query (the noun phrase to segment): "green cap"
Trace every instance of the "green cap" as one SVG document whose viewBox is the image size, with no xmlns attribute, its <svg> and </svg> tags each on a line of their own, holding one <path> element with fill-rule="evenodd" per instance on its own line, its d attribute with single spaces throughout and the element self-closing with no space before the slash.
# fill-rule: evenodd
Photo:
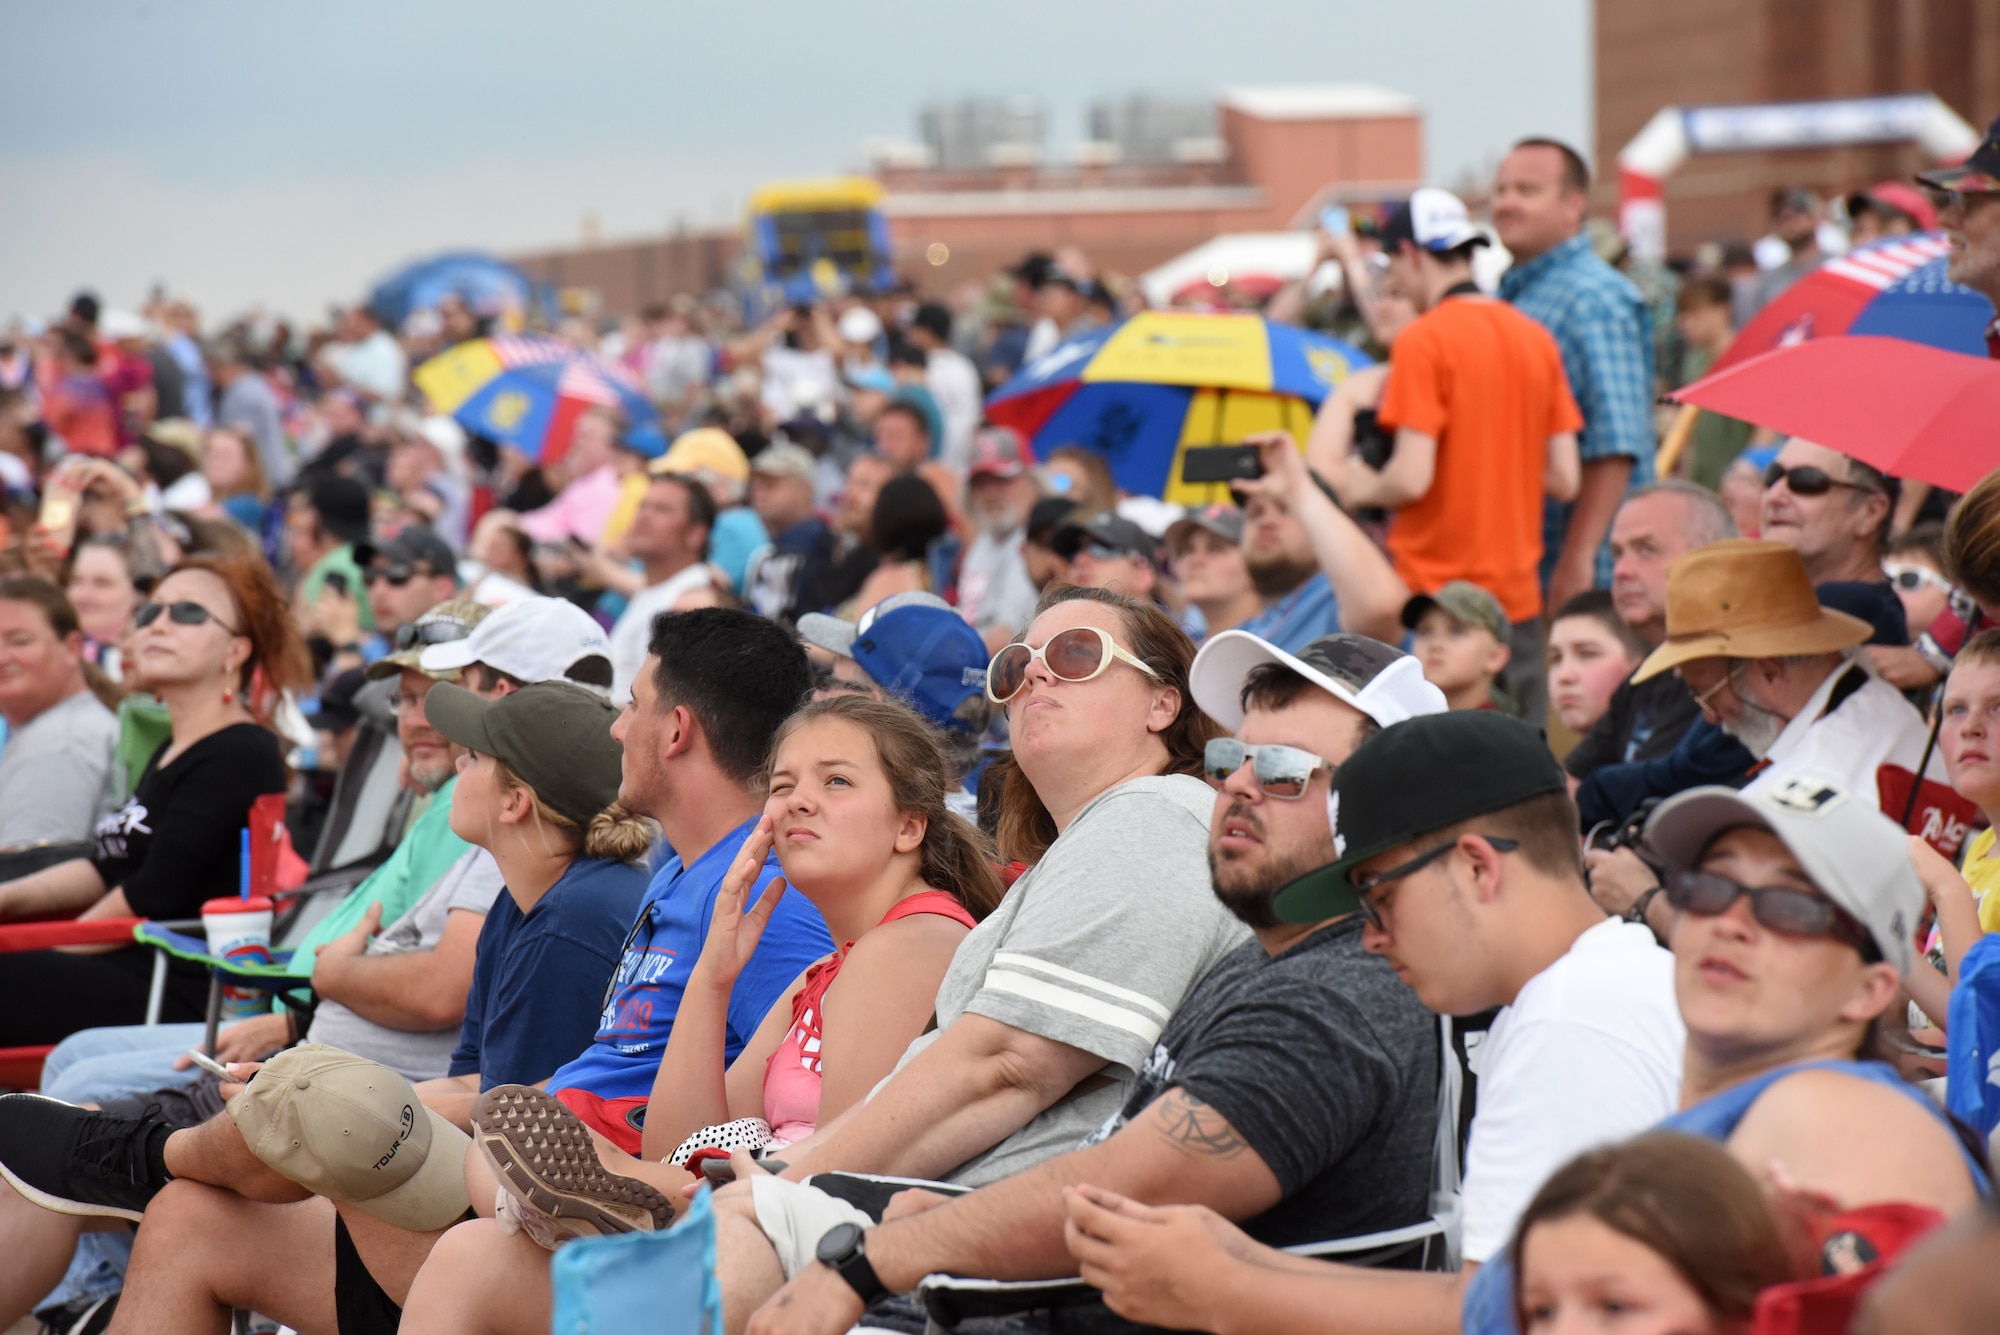
<svg viewBox="0 0 2000 1335">
<path fill-rule="evenodd" d="M 1319 922 L 1358 910 L 1361 899 L 1348 877 L 1356 865 L 1435 831 L 1550 793 L 1566 791 L 1567 782 L 1540 729 L 1492 711 L 1456 711 L 1418 716 L 1390 726 L 1363 743 L 1336 771 L 1333 788 L 1335 844 L 1340 859 L 1296 879 L 1278 892 L 1273 906 L 1280 919 L 1294 923 Z"/>
<path fill-rule="evenodd" d="M 1432 594 L 1419 593 L 1408 600 L 1401 613 L 1401 623 L 1407 629 L 1414 629 L 1425 613 L 1435 606 L 1462 623 L 1486 629 L 1502 644 L 1509 644 L 1511 628 L 1504 609 L 1495 596 L 1484 588 L 1466 580 L 1452 580 Z"/>
<path fill-rule="evenodd" d="M 430 689 L 423 706 L 430 725 L 452 742 L 503 761 L 551 809 L 582 827 L 616 800 L 621 782 L 622 747 L 608 732 L 619 711 L 599 695 L 568 682 L 533 683 L 498 699 L 488 700 L 458 686 L 442 682 Z"/>
</svg>

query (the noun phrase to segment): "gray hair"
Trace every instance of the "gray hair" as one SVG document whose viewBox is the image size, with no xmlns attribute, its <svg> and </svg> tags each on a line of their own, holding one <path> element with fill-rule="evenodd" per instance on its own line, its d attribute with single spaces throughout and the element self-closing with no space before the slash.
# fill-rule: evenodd
<svg viewBox="0 0 2000 1335">
<path fill-rule="evenodd" d="M 1643 497 L 1659 494 L 1679 496 L 1687 503 L 1683 527 L 1691 549 L 1740 536 L 1737 525 L 1726 507 L 1715 492 L 1694 482 L 1678 479 L 1664 479 L 1630 490 L 1622 504 L 1628 504 Z"/>
</svg>

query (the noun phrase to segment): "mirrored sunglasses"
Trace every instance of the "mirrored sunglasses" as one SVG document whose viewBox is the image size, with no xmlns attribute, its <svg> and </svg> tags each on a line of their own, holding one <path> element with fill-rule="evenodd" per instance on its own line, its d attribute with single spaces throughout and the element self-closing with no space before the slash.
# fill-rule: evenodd
<svg viewBox="0 0 2000 1335">
<path fill-rule="evenodd" d="M 1314 773 L 1323 770 L 1333 774 L 1337 767 L 1320 756 L 1295 747 L 1275 744 L 1252 746 L 1233 738 L 1215 738 L 1206 743 L 1204 754 L 1204 772 L 1209 779 L 1218 784 L 1225 782 L 1246 764 L 1250 764 L 1259 787 L 1266 796 L 1294 801 L 1304 796 Z"/>
</svg>

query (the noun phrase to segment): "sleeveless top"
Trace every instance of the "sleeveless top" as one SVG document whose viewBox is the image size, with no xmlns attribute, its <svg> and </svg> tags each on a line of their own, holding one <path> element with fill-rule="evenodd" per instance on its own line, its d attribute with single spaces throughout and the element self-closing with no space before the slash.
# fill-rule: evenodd
<svg viewBox="0 0 2000 1335">
<path fill-rule="evenodd" d="M 763 1085 L 764 1113 L 775 1140 L 790 1144 L 808 1137 L 815 1129 L 821 1094 L 821 1052 L 824 997 L 835 980 L 854 941 L 845 942 L 834 955 L 811 966 L 792 1002 L 792 1027 L 768 1060 Z M 903 899 L 893 906 L 876 926 L 919 915 L 945 916 L 971 929 L 977 923 L 959 901 L 947 892 L 929 889 Z"/>
<path fill-rule="evenodd" d="M 1760 1096 L 1780 1080 L 1807 1070 L 1831 1070 L 1891 1088 L 1906 1095 L 1951 1131 L 1949 1116 L 1921 1091 L 1911 1086 L 1886 1063 L 1845 1060 L 1822 1060 L 1782 1066 L 1734 1086 L 1663 1120 L 1653 1129 L 1681 1133 L 1725 1142 Z M 1513 1259 L 1510 1249 L 1483 1265 L 1468 1284 L 1462 1311 L 1462 1335 L 1516 1335 L 1513 1306 Z M 1952 1131 L 1953 1142 L 1959 1145 L 1972 1181 L 1982 1197 L 1990 1191 L 1989 1175 Z"/>
</svg>

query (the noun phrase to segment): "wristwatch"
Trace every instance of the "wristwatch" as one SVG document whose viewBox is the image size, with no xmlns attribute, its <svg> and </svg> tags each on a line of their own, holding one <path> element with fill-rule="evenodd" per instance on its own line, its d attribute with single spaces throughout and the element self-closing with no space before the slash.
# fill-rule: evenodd
<svg viewBox="0 0 2000 1335">
<path fill-rule="evenodd" d="M 1619 916 L 1624 920 L 1632 923 L 1647 924 L 1646 914 L 1652 900 L 1663 892 L 1663 886 L 1656 884 L 1641 894 L 1625 912 Z"/>
<path fill-rule="evenodd" d="M 864 1252 L 864 1229 L 856 1223 L 846 1222 L 835 1226 L 822 1236 L 816 1248 L 817 1260 L 835 1270 L 866 1305 L 886 1295 L 888 1291 L 877 1277 Z"/>
</svg>

